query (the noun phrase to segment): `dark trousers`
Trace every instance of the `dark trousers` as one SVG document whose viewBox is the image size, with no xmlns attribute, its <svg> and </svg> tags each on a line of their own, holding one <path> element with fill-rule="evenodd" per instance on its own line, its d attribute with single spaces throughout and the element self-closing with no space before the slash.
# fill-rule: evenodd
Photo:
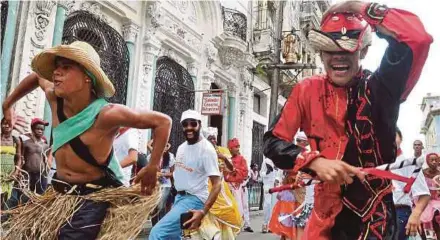
<svg viewBox="0 0 440 240">
<path fill-rule="evenodd" d="M 79 239 L 84 240 L 96 240 L 100 231 L 101 225 L 106 215 L 106 212 L 110 204 L 103 202 L 96 202 L 88 200 L 84 200 L 84 202 L 81 206 L 79 210 L 74 213 L 73 217 L 62 226 L 59 232 L 58 239 L 63 240 L 75 240 Z"/>
<path fill-rule="evenodd" d="M 337 240 L 355 240 L 362 236 L 362 239 L 373 240 L 397 240 L 398 235 L 396 214 L 391 194 L 390 197 L 384 197 L 387 199 L 383 199 L 382 203 L 378 204 L 377 208 L 380 212 L 384 212 L 384 214 L 374 214 L 374 220 L 367 222 L 362 222 L 362 219 L 351 210 L 344 206 L 340 213 L 337 216 L 335 220 L 335 225 L 332 229 L 332 239 Z M 386 215 L 386 218 L 382 217 Z"/>
<path fill-rule="evenodd" d="M 408 240 L 409 238 L 406 234 L 406 230 L 405 228 L 407 224 L 410 214 L 411 216 L 411 211 L 412 211 L 410 206 L 401 206 L 397 207 L 396 205 L 396 213 L 398 225 L 398 240 Z"/>
</svg>

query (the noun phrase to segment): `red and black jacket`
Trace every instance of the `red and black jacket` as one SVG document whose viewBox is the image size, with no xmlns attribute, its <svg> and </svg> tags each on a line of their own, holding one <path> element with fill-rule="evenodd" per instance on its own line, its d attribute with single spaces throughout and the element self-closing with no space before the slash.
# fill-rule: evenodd
<svg viewBox="0 0 440 240">
<path fill-rule="evenodd" d="M 396 156 L 395 135 L 400 103 L 405 100 L 418 80 L 427 57 L 432 38 L 426 31 L 418 17 L 406 11 L 395 9 L 386 9 L 386 11 L 375 11 L 377 4 L 365 4 L 363 17 L 373 28 L 379 25 L 394 33 L 395 38 L 378 32 L 377 36 L 388 41 L 389 45 L 377 70 L 373 72 L 365 70 L 359 73 L 346 88 L 333 85 L 328 77 L 323 75 L 311 77 L 303 80 L 294 87 L 283 109 L 264 136 L 264 155 L 272 160 L 276 166 L 282 169 L 301 169 L 318 156 L 336 160 L 341 160 L 358 167 L 373 167 L 386 163 L 393 162 Z M 308 236 L 319 239 L 333 226 L 335 217 L 342 208 L 342 202 L 365 221 L 372 215 L 378 202 L 391 191 L 390 181 L 374 178 L 363 183 L 357 180 L 341 191 L 341 187 L 323 183 L 315 189 L 315 208 L 312 217 L 322 229 L 316 229 L 316 233 Z M 305 132 L 311 144 L 311 150 L 319 153 L 296 159 L 302 150 L 292 142 L 298 128 Z"/>
</svg>

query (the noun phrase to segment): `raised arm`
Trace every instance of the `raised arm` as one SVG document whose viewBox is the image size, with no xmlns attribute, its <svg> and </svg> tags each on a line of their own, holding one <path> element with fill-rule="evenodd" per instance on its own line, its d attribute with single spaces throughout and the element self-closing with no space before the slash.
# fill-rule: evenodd
<svg viewBox="0 0 440 240">
<path fill-rule="evenodd" d="M 46 93 L 53 88 L 53 83 L 48 81 L 45 79 L 41 78 L 35 73 L 31 73 L 21 81 L 17 86 L 5 100 L 2 105 L 2 107 L 5 119 L 12 124 L 12 118 L 13 114 L 11 110 L 12 106 L 23 97 L 33 91 L 38 87 L 41 87 L 44 92 Z"/>
<path fill-rule="evenodd" d="M 142 169 L 135 178 L 135 183 L 142 182 L 142 192 L 150 195 L 156 184 L 157 171 L 160 171 L 160 160 L 169 138 L 172 122 L 169 116 L 155 111 L 135 111 L 123 105 L 113 104 L 101 112 L 98 120 L 101 126 L 112 131 L 121 127 L 128 127 L 142 129 L 152 129 L 153 133 L 153 148 L 150 160 L 147 166 Z"/>
<path fill-rule="evenodd" d="M 379 68 L 375 73 L 382 85 L 389 91 L 401 100 L 405 100 L 417 82 L 419 78 L 429 52 L 430 45 L 433 41 L 432 37 L 427 33 L 424 26 L 417 15 L 403 10 L 390 8 L 376 3 L 363 3 L 360 12 L 368 23 L 377 29 L 378 36 L 387 40 L 389 44 Z"/>
</svg>

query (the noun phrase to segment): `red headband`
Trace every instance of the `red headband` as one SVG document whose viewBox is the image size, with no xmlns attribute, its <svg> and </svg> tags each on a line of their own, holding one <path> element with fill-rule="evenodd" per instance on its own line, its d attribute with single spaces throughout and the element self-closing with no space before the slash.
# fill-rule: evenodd
<svg viewBox="0 0 440 240">
<path fill-rule="evenodd" d="M 438 156 L 438 154 L 436 153 L 429 153 L 428 155 L 427 153 L 425 160 L 428 161 L 429 157 L 435 155 L 437 158 Z"/>
<path fill-rule="evenodd" d="M 239 142 L 237 138 L 232 138 L 234 139 L 230 139 L 228 142 L 228 148 L 234 148 L 240 146 Z"/>
</svg>

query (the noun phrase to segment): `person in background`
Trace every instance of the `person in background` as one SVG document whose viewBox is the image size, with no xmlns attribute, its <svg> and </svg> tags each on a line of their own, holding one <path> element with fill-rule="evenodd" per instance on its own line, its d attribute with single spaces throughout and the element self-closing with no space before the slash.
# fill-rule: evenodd
<svg viewBox="0 0 440 240">
<path fill-rule="evenodd" d="M 249 211 L 249 199 L 248 192 L 246 186 L 246 179 L 249 173 L 247 162 L 241 154 L 240 151 L 240 144 L 237 138 L 233 138 L 228 141 L 228 149 L 232 155 L 233 171 L 230 173 L 226 173 L 225 180 L 229 183 L 235 198 L 237 200 L 240 212 L 244 220 L 244 226 L 243 230 L 249 232 L 254 232 L 250 226 Z"/>
<path fill-rule="evenodd" d="M 272 210 L 276 202 L 276 194 L 269 193 L 269 189 L 277 186 L 281 182 L 278 178 L 278 169 L 269 158 L 264 158 L 260 172 L 260 175 L 262 179 L 263 185 L 264 196 L 263 211 L 264 209 L 263 218 L 262 233 L 268 233 L 268 225 L 272 214 Z"/>
<path fill-rule="evenodd" d="M 152 222 L 153 226 L 171 209 L 172 201 L 173 203 L 174 198 L 171 193 L 172 183 L 172 176 L 174 168 L 175 158 L 173 154 L 169 150 L 171 146 L 168 142 L 165 148 L 160 164 L 160 171 L 158 174 L 158 180 L 160 184 L 162 194 L 160 202 L 156 209 Z M 149 142 L 149 148 L 153 149 L 152 148 L 152 141 Z M 147 164 L 150 160 L 150 154 L 147 157 Z"/>
<path fill-rule="evenodd" d="M 428 204 L 424 210 L 420 218 L 424 229 L 425 235 L 428 240 L 433 239 L 440 239 L 440 184 L 439 177 L 440 173 L 439 166 L 439 155 L 435 153 L 431 153 L 426 155 L 426 161 L 429 168 L 422 170 L 427 184 L 430 190 L 431 198 Z"/>
<path fill-rule="evenodd" d="M 277 200 L 273 208 L 271 218 L 269 222 L 269 230 L 274 234 L 281 236 L 281 240 L 289 239 L 294 240 L 296 239 L 296 229 L 294 224 L 293 219 L 300 209 L 298 209 L 299 203 L 297 202 L 298 200 L 294 190 L 284 190 L 277 193 L 272 194 L 276 196 Z M 283 176 L 282 185 L 295 183 L 295 175 L 296 175 L 293 171 L 285 170 L 283 172 Z"/>
<path fill-rule="evenodd" d="M 21 149 L 21 141 L 16 137 L 12 135 L 12 126 L 2 118 L 1 123 L 1 128 L 0 157 L 0 171 L 1 187 L 0 191 L 1 209 L 4 209 L 6 202 L 11 196 L 13 189 L 12 187 L 14 183 L 13 179 L 18 177 L 20 175 L 20 171 L 22 164 Z"/>
<path fill-rule="evenodd" d="M 191 214 L 191 218 L 182 224 L 188 230 L 195 230 L 199 229 L 202 220 L 210 210 L 221 190 L 221 175 L 218 166 L 216 151 L 210 142 L 205 139 L 201 134 L 201 114 L 193 110 L 188 110 L 182 113 L 181 120 L 182 128 L 186 141 L 179 146 L 176 155 L 173 174 L 175 188 L 177 191 L 177 195 L 173 207 L 150 231 L 149 240 L 175 239 L 180 239 L 182 229 L 180 220 L 182 214 Z M 210 192 L 208 190 L 208 181 L 212 183 L 212 188 Z"/>
<path fill-rule="evenodd" d="M 204 129 L 204 135 L 207 139 L 213 145 L 217 152 L 219 169 L 222 175 L 222 188 L 215 202 L 211 208 L 208 215 L 203 220 L 199 232 L 203 239 L 228 240 L 234 240 L 241 230 L 242 222 L 242 217 L 239 210 L 238 203 L 231 191 L 229 186 L 225 179 L 226 174 L 231 174 L 231 179 L 235 180 L 243 174 L 240 166 L 234 167 L 231 159 L 231 155 L 228 148 L 222 147 L 217 145 L 217 128 L 211 127 L 206 128 L 208 129 Z M 208 182 L 208 189 L 210 193 L 212 189 L 211 182 Z M 247 172 L 247 167 L 245 163 L 245 169 Z"/>
<path fill-rule="evenodd" d="M 426 207 L 430 199 L 430 191 L 424 178 L 423 174 L 418 174 L 416 179 L 411 188 L 411 195 L 403 193 L 406 183 L 400 181 L 392 180 L 393 188 L 393 200 L 395 205 L 398 222 L 398 240 L 409 240 L 409 232 L 417 232 L 419 229 L 421 224 L 420 219 L 422 213 Z M 403 138 L 400 129 L 397 128 L 396 135 L 397 156 L 396 163 L 402 162 L 407 159 L 404 155 L 400 147 Z M 408 167 L 392 170 L 393 173 L 405 177 L 411 177 L 412 174 L 416 167 L 417 166 L 408 166 Z"/>
<path fill-rule="evenodd" d="M 34 191 L 39 194 L 43 194 L 47 187 L 47 177 L 49 173 L 50 167 L 52 164 L 52 157 L 51 150 L 49 145 L 45 139 L 43 139 L 43 135 L 45 128 L 49 123 L 39 118 L 34 118 L 31 122 L 31 126 L 32 134 L 30 138 L 24 141 L 22 137 L 23 149 L 23 154 L 24 164 L 22 168 L 27 173 L 23 174 L 24 179 L 29 180 L 29 190 Z"/>
<path fill-rule="evenodd" d="M 299 204 L 303 205 L 301 211 L 293 217 L 293 223 L 296 228 L 296 239 L 300 240 L 303 235 L 304 229 L 307 223 L 313 209 L 314 201 L 314 193 L 315 185 L 309 185 L 304 188 L 293 190 L 297 197 L 296 198 Z M 295 137 L 297 146 L 301 147 L 303 152 L 308 151 L 309 143 L 308 139 L 305 133 L 300 130 Z M 296 175 L 296 181 L 301 181 L 302 177 L 307 175 L 299 171 Z M 301 195 L 301 197 L 297 196 Z"/>
<path fill-rule="evenodd" d="M 249 171 L 250 175 L 249 184 L 251 184 L 251 185 L 256 183 L 259 182 L 260 178 L 260 173 L 258 168 L 258 164 L 257 163 L 253 163 L 252 165 L 251 163 L 251 171 Z"/>
<path fill-rule="evenodd" d="M 120 128 L 113 144 L 114 149 L 114 153 L 119 162 L 121 166 L 124 177 L 122 182 L 126 187 L 130 186 L 130 181 L 132 174 L 132 169 L 134 164 L 136 164 L 138 156 L 138 140 L 137 129 L 124 127 Z"/>
</svg>

